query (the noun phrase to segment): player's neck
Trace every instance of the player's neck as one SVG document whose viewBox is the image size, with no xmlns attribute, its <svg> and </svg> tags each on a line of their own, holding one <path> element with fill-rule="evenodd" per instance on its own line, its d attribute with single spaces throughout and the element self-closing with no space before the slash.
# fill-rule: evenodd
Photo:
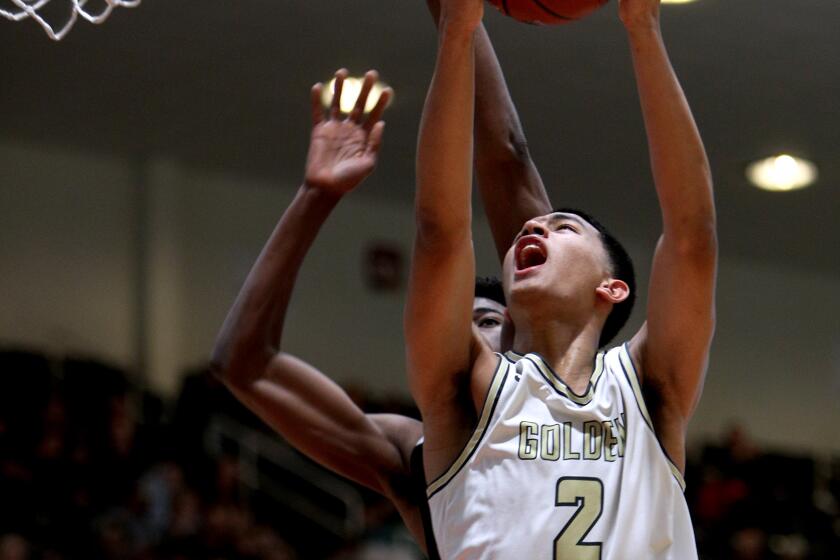
<svg viewBox="0 0 840 560">
<path fill-rule="evenodd" d="M 577 324 L 555 320 L 551 320 L 533 324 L 525 324 L 521 327 L 517 326 L 513 348 L 516 352 L 525 353 L 533 352 L 539 354 L 562 380 L 574 390 L 584 392 L 592 372 L 592 365 L 597 351 L 601 327 L 597 321 L 589 321 Z"/>
</svg>

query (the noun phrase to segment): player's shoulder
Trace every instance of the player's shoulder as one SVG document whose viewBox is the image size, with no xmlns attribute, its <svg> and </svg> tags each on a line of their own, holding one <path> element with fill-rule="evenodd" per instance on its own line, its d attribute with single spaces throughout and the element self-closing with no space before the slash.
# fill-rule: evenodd
<svg viewBox="0 0 840 560">
<path fill-rule="evenodd" d="M 609 348 L 602 349 L 605 365 L 622 371 L 626 370 L 629 375 L 631 373 L 637 376 L 640 374 L 639 367 L 639 358 L 634 349 L 633 338 L 619 343 Z"/>
<path fill-rule="evenodd" d="M 603 356 L 603 368 L 604 376 L 612 378 L 621 385 L 630 387 L 636 392 L 642 391 L 642 373 L 639 366 L 640 362 L 638 357 L 634 353 L 633 349 L 634 347 L 631 339 L 602 350 Z"/>
</svg>

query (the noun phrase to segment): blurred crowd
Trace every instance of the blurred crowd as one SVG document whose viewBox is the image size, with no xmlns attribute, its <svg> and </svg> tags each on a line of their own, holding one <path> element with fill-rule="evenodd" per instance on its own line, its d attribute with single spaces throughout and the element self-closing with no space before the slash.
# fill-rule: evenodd
<svg viewBox="0 0 840 560">
<path fill-rule="evenodd" d="M 722 436 L 721 441 L 703 447 L 687 466 L 687 497 L 702 558 L 714 559 L 768 560 L 840 559 L 840 456 L 817 458 L 765 451 L 752 441 L 743 426 L 734 425 Z"/>
<path fill-rule="evenodd" d="M 212 449 L 206 434 L 214 419 L 224 418 L 250 430 L 269 433 L 206 369 L 187 374 L 178 398 L 170 403 L 134 385 L 123 371 L 96 361 L 68 358 L 59 360 L 31 352 L 0 351 L 0 560 L 41 560 L 109 559 L 134 560 L 379 560 L 412 560 L 422 558 L 392 507 L 383 498 L 362 489 L 365 529 L 347 539 L 326 531 L 285 503 L 280 503 L 243 482 L 241 451 L 235 444 Z M 687 493 L 702 559 L 774 560 L 840 559 L 840 456 L 833 460 L 769 453 L 756 446 L 742 428 L 735 426 L 720 440 L 690 454 Z M 398 401 L 374 402 L 350 391 L 365 410 L 417 415 L 411 405 Z"/>
</svg>

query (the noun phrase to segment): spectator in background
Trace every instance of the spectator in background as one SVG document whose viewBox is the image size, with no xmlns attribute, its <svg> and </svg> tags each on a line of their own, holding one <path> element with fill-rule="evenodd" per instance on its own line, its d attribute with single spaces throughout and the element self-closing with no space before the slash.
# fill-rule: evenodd
<svg viewBox="0 0 840 560">
<path fill-rule="evenodd" d="M 0 560 L 30 560 L 30 545 L 21 535 L 15 534 L 7 534 L 0 536 Z"/>
</svg>

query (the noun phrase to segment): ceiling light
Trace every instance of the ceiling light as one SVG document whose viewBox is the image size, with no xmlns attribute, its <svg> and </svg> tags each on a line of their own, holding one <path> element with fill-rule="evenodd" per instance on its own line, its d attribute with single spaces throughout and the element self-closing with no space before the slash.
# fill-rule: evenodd
<svg viewBox="0 0 840 560">
<path fill-rule="evenodd" d="M 341 111 L 346 114 L 351 112 L 361 91 L 363 82 L 363 78 L 351 77 L 346 77 L 343 83 L 340 104 Z M 388 85 L 381 82 L 376 82 L 372 87 L 364 109 L 364 113 L 369 113 L 375 106 L 381 94 Z M 335 83 L 335 77 L 323 88 L 322 101 L 324 107 L 329 108 L 332 102 Z"/>
<path fill-rule="evenodd" d="M 818 176 L 817 166 L 812 162 L 785 154 L 781 154 L 754 162 L 747 167 L 746 176 L 757 187 L 771 191 L 790 191 L 800 189 L 808 186 L 815 182 Z"/>
<path fill-rule="evenodd" d="M 697 0 L 661 0 L 662 5 L 663 4 L 683 4 L 690 3 L 695 1 Z"/>
</svg>

